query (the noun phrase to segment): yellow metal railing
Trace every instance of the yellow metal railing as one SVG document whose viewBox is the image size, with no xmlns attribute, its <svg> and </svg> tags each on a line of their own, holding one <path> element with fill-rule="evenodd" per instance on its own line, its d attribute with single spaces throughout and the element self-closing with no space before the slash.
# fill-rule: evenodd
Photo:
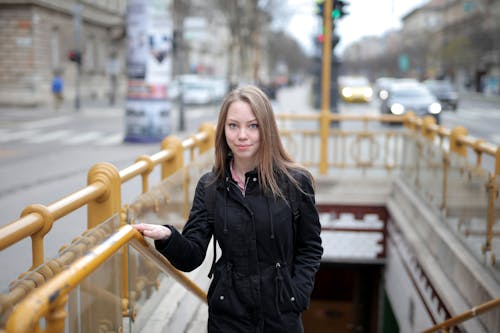
<svg viewBox="0 0 500 333">
<path fill-rule="evenodd" d="M 30 333 L 40 331 L 39 318 L 45 318 L 45 332 L 63 332 L 66 318 L 66 305 L 69 293 L 106 260 L 111 256 L 129 244 L 167 273 L 173 275 L 177 281 L 190 290 L 203 301 L 206 302 L 206 293 L 193 283 L 183 274 L 179 272 L 162 256 L 144 240 L 141 234 L 129 225 L 125 225 L 105 240 L 39 288 L 34 290 L 18 304 L 7 321 L 6 332 Z"/>
<path fill-rule="evenodd" d="M 440 331 L 444 333 L 449 332 L 449 329 L 454 327 L 462 323 L 467 320 L 475 317 L 481 314 L 496 308 L 500 306 L 500 297 L 492 300 L 484 303 L 454 317 L 421 332 L 424 333 L 430 333 Z"/>
<path fill-rule="evenodd" d="M 500 170 L 500 148 L 468 136 L 463 128 L 447 129 L 437 125 L 429 118 L 420 119 L 411 114 L 404 117 L 326 114 L 319 115 L 277 115 L 280 121 L 313 121 L 321 124 L 318 129 L 300 130 L 281 129 L 284 141 L 298 161 L 315 169 L 320 174 L 358 169 L 364 174 L 378 168 L 388 175 L 395 169 L 401 169 L 405 177 L 427 196 L 430 203 L 436 205 L 450 217 L 453 212 L 451 203 L 457 199 L 450 194 L 450 175 L 459 177 L 465 183 L 460 190 L 470 187 L 469 181 L 477 175 L 485 175 L 479 180 L 488 180 L 482 190 L 489 200 L 480 209 L 487 222 L 484 232 L 486 239 L 483 249 L 483 253 L 491 253 L 491 239 L 496 235 L 493 229 L 495 218 L 498 214 L 498 178 Z M 28 237 L 32 237 L 32 271 L 38 273 L 38 267 L 44 262 L 43 247 L 44 236 L 49 232 L 54 222 L 71 212 L 86 205 L 88 210 L 88 228 L 92 229 L 113 215 L 119 216 L 120 231 L 92 249 L 104 257 L 95 261 L 86 256 L 73 262 L 68 260 L 65 265 L 76 268 L 73 272 L 77 276 L 68 276 L 67 268 L 61 264 L 60 258 L 50 265 L 52 272 L 40 271 L 38 279 L 14 288 L 6 295 L 0 295 L 0 314 L 16 305 L 15 313 L 26 307 L 31 309 L 35 321 L 44 316 L 49 327 L 55 328 L 45 332 L 60 332 L 60 318 L 64 316 L 61 310 L 66 301 L 64 295 L 55 297 L 53 303 L 48 304 L 46 298 L 37 306 L 35 300 L 57 290 L 65 294 L 99 264 L 98 260 L 120 251 L 123 269 L 121 286 L 122 308 L 124 317 L 130 315 L 131 299 L 127 270 L 128 252 L 123 250 L 123 245 L 136 238 L 132 231 L 124 227 L 132 210 L 135 215 L 149 208 L 158 209 L 158 198 L 164 194 L 149 196 L 149 176 L 157 166 L 161 166 L 161 180 L 167 180 L 186 168 L 185 157 L 192 161 L 200 154 L 209 150 L 213 145 L 214 129 L 212 125 L 204 125 L 198 133 L 183 141 L 174 137 L 168 137 L 162 142 L 161 151 L 151 156 L 139 156 L 132 165 L 119 172 L 112 164 L 102 163 L 95 166 L 88 173 L 88 186 L 48 206 L 31 205 L 24 210 L 21 218 L 0 229 L 0 251 Z M 141 176 L 143 197 L 132 209 L 121 202 L 121 184 Z M 181 180 L 183 193 L 181 202 L 184 220 L 187 216 L 190 196 L 187 189 L 188 173 L 182 172 Z M 425 192 L 425 187 L 436 186 L 427 180 L 437 172 L 441 176 L 439 201 Z M 373 130 L 370 125 L 374 123 L 392 123 L 403 122 L 405 126 L 398 130 Z M 362 122 L 362 127 L 358 130 L 327 127 L 333 122 L 351 122 Z M 491 171 L 483 167 L 483 155 L 493 159 L 495 165 Z M 15 314 L 8 319 L 10 332 L 18 331 Z M 472 164 L 467 159 L 469 150 L 473 152 L 476 158 Z M 67 289 L 58 289 L 63 280 L 68 282 Z M 163 262 L 159 266 L 166 267 L 169 263 Z M 166 193 L 163 200 L 171 200 Z M 182 277 L 173 270 L 175 276 Z M 490 263 L 496 262 L 493 256 Z"/>
<path fill-rule="evenodd" d="M 165 179 L 186 167 L 185 160 L 185 152 L 193 162 L 195 157 L 207 152 L 213 147 L 214 137 L 214 125 L 201 125 L 200 132 L 182 141 L 175 137 L 167 137 L 162 143 L 162 150 L 151 156 L 140 156 L 134 164 L 121 171 L 109 163 L 100 163 L 91 168 L 88 174 L 88 186 L 48 206 L 37 204 L 28 206 L 21 214 L 21 218 L 0 228 L 0 251 L 31 236 L 32 242 L 32 264 L 29 272 L 23 274 L 19 277 L 20 283 L 14 281 L 11 288 L 7 294 L 0 295 L 0 319 L 4 319 L 16 304 L 35 290 L 39 289 L 48 281 L 67 273 L 64 265 L 68 262 L 66 257 L 51 260 L 49 265 L 44 265 L 44 237 L 50 230 L 54 222 L 72 212 L 86 205 L 88 210 L 88 229 L 94 228 L 104 221 L 114 215 L 120 216 L 120 224 L 125 225 L 127 218 L 127 204 L 122 207 L 121 198 L 121 185 L 138 176 L 142 177 L 142 190 L 144 194 L 149 188 L 149 175 L 156 166 L 161 166 L 161 178 Z M 128 252 L 123 250 L 122 257 L 122 292 L 123 316 L 129 315 Z M 172 274 L 176 276 L 183 276 L 180 272 L 174 270 Z M 184 217 L 188 212 L 187 200 L 184 209 Z M 47 332 L 58 332 L 58 330 L 47 330 Z M 187 184 L 182 187 L 187 191 Z M 73 252 L 65 255 L 73 256 Z M 63 305 L 65 299 L 60 299 Z"/>
</svg>

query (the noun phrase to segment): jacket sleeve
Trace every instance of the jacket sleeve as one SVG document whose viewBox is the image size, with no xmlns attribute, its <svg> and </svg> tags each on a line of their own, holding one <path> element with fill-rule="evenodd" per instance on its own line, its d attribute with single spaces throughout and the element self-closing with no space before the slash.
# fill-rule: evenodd
<svg viewBox="0 0 500 333">
<path fill-rule="evenodd" d="M 209 177 L 206 173 L 198 182 L 196 188 L 192 207 L 190 211 L 188 220 L 181 233 L 171 225 L 165 225 L 172 230 L 171 236 L 167 239 L 155 241 L 155 247 L 161 253 L 179 270 L 188 272 L 193 270 L 198 267 L 203 263 L 206 253 L 207 248 L 213 233 L 213 223 L 209 223 L 205 200 L 205 183 Z"/>
<path fill-rule="evenodd" d="M 296 229 L 296 236 L 293 278 L 295 285 L 306 299 L 308 305 L 310 296 L 312 293 L 314 286 L 315 275 L 319 268 L 321 259 L 323 252 L 322 241 L 320 236 L 321 228 L 318 211 L 315 205 L 315 195 L 311 180 L 306 175 L 301 175 L 300 180 L 301 188 L 305 193 L 298 192 L 300 216 Z"/>
</svg>

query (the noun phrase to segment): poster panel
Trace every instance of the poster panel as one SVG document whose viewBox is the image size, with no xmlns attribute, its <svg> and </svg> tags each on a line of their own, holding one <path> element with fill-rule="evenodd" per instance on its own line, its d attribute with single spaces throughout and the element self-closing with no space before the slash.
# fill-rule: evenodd
<svg viewBox="0 0 500 333">
<path fill-rule="evenodd" d="M 169 101 L 165 100 L 135 100 L 129 99 L 127 101 L 126 112 L 126 130 L 127 136 L 126 141 L 133 142 L 160 142 L 165 136 L 169 135 L 171 130 L 170 113 L 171 106 Z"/>
<path fill-rule="evenodd" d="M 125 120 L 126 126 L 125 141 L 134 142 L 158 142 L 171 133 L 170 115 L 172 107 L 166 92 L 167 85 L 172 79 L 173 33 L 173 24 L 170 9 L 170 0 L 129 0 L 127 7 L 127 65 L 128 85 Z"/>
</svg>

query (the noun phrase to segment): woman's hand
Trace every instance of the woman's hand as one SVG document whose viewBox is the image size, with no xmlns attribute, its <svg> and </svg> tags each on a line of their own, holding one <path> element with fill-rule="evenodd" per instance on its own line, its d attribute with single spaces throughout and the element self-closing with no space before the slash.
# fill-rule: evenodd
<svg viewBox="0 0 500 333">
<path fill-rule="evenodd" d="M 168 228 L 162 225 L 150 224 L 140 223 L 138 224 L 133 224 L 132 227 L 133 227 L 146 237 L 148 237 L 154 240 L 158 240 L 165 239 L 169 238 L 171 235 L 171 230 Z"/>
</svg>

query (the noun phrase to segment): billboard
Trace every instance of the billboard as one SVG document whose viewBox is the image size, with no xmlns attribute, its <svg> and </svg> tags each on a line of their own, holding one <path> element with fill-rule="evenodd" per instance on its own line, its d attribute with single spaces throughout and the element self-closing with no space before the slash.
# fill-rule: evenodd
<svg viewBox="0 0 500 333">
<path fill-rule="evenodd" d="M 167 95 L 167 85 L 172 81 L 173 33 L 173 23 L 170 8 L 170 0 L 129 0 L 127 7 L 127 75 L 128 79 L 125 121 L 126 128 L 125 141 L 134 142 L 156 142 L 160 141 L 171 132 L 171 123 L 170 118 L 172 106 Z"/>
</svg>

